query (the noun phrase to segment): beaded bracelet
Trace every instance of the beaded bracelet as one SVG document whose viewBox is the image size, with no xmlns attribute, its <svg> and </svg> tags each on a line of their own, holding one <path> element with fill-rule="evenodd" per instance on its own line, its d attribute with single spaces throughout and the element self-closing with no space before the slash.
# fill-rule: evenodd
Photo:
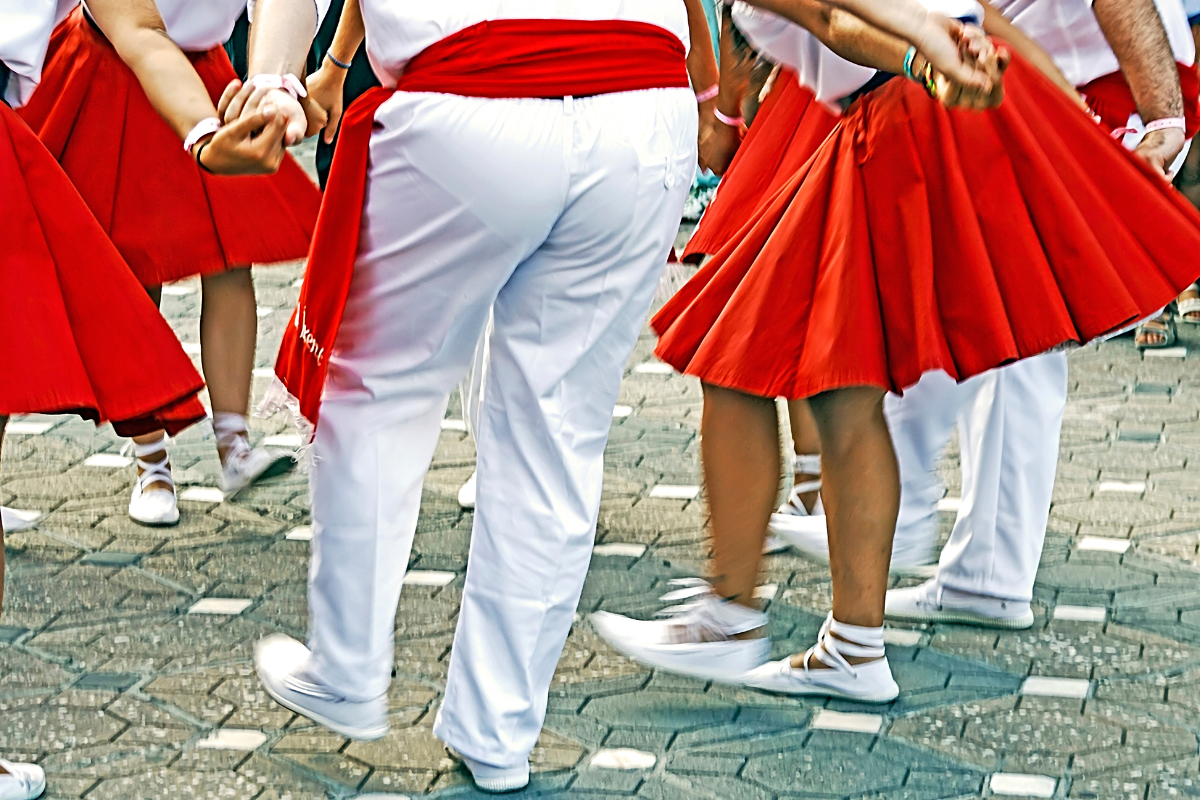
<svg viewBox="0 0 1200 800">
<path fill-rule="evenodd" d="M 352 67 L 351 63 L 342 62 L 333 55 L 331 51 L 327 51 L 326 56 L 334 65 L 344 70 L 348 70 Z"/>
<path fill-rule="evenodd" d="M 923 84 L 930 97 L 934 99 L 938 99 L 938 89 L 936 81 L 933 75 L 933 67 L 932 63 L 927 62 L 922 71 Z"/>
<path fill-rule="evenodd" d="M 906 77 L 912 81 L 920 83 L 920 79 L 913 73 L 912 69 L 913 63 L 918 52 L 916 47 L 910 46 L 905 55 L 903 62 L 903 72 Z"/>
</svg>

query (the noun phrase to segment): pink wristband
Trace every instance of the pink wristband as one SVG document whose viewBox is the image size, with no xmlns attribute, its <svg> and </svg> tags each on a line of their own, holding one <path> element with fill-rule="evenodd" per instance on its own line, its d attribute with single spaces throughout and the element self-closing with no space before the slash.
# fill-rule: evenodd
<svg viewBox="0 0 1200 800">
<path fill-rule="evenodd" d="M 1148 133 L 1155 131 L 1174 128 L 1186 131 L 1186 122 L 1184 118 L 1178 117 L 1173 118 L 1162 118 L 1147 123 L 1144 127 L 1145 132 Z"/>
<path fill-rule="evenodd" d="M 270 89 L 279 89 L 285 91 L 295 99 L 307 96 L 305 85 L 298 77 L 293 74 L 282 75 L 258 74 L 250 78 L 246 83 L 252 86 Z"/>
<path fill-rule="evenodd" d="M 726 125 L 733 127 L 739 127 L 744 126 L 745 122 L 744 117 L 731 117 L 722 113 L 719 109 L 714 109 L 714 113 L 717 119 Z"/>
<path fill-rule="evenodd" d="M 696 99 L 698 103 L 705 103 L 717 97 L 719 93 L 719 84 L 715 84 L 704 91 L 696 93 Z"/>
<path fill-rule="evenodd" d="M 198 141 L 208 135 L 216 133 L 221 128 L 221 122 L 217 117 L 204 118 L 194 126 L 185 138 L 183 144 L 184 150 L 190 154 L 192 149 Z"/>
</svg>

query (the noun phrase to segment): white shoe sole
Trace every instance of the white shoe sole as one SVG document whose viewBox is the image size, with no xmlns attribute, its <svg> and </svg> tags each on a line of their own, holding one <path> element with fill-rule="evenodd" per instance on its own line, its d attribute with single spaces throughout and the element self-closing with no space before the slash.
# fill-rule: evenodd
<svg viewBox="0 0 1200 800">
<path fill-rule="evenodd" d="M 703 680 L 736 685 L 745 673 L 762 665 L 769 659 L 770 638 L 738 640 L 729 642 L 702 643 L 645 647 L 629 646 L 607 623 L 605 618 L 606 612 L 597 612 L 591 616 L 592 627 L 612 647 L 631 660 L 653 669 Z M 729 660 L 736 662 L 725 669 L 706 669 L 692 665 L 711 660 L 715 646 L 720 644 L 739 645 L 743 646 L 727 648 L 734 652 Z"/>
<path fill-rule="evenodd" d="M 139 518 L 130 513 L 129 515 L 130 519 L 139 525 L 152 528 L 164 528 L 177 526 L 180 520 L 178 511 L 174 518 L 160 519 L 145 519 Z"/>
<path fill-rule="evenodd" d="M 445 749 L 451 759 L 462 764 L 471 776 L 476 788 L 485 793 L 492 794 L 506 794 L 519 791 L 527 787 L 530 782 L 530 775 L 527 768 L 521 775 L 501 776 L 490 778 L 477 778 L 471 766 L 471 760 L 463 756 L 453 748 L 447 745 Z M 520 768 L 514 768 L 512 772 L 517 772 Z M 498 773 L 506 770 L 497 770 Z"/>
<path fill-rule="evenodd" d="M 261 682 L 267 694 L 280 705 L 335 732 L 352 739 L 364 741 L 374 741 L 384 738 L 390 731 L 390 726 L 386 722 L 381 726 L 369 728 L 360 728 L 349 726 L 331 719 L 311 709 L 302 706 L 287 699 L 274 690 L 265 680 Z"/>
<path fill-rule="evenodd" d="M 899 690 L 888 693 L 870 694 L 860 695 L 837 690 L 831 687 L 808 687 L 796 690 L 785 690 L 777 688 L 762 687 L 747 683 L 746 686 L 769 694 L 784 696 L 820 696 L 846 700 L 866 704 L 885 704 L 893 702 L 899 695 Z"/>
<path fill-rule="evenodd" d="M 1035 618 L 1032 610 L 1021 616 L 1008 619 L 988 616 L 966 610 L 914 611 L 885 610 L 885 619 L 913 622 L 959 624 L 1006 630 L 1023 630 L 1031 627 Z"/>
</svg>

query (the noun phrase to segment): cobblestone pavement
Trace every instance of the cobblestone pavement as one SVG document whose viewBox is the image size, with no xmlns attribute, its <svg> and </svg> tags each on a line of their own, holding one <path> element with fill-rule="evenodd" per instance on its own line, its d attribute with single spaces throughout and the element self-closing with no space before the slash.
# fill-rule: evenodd
<svg viewBox="0 0 1200 800">
<path fill-rule="evenodd" d="M 555 678 L 529 796 L 680 798 L 883 797 L 928 800 L 989 795 L 1125 800 L 1200 796 L 1200 376 L 1195 356 L 1142 358 L 1123 339 L 1073 353 L 1071 385 L 1052 517 L 1036 593 L 1037 622 L 1029 632 L 998 633 L 954 625 L 890 629 L 888 651 L 903 692 L 899 701 L 866 714 L 848 703 L 782 698 L 648 672 L 608 650 L 581 620 L 572 632 Z M 267 699 L 252 672 L 251 644 L 273 631 L 304 635 L 308 504 L 303 474 L 282 476 L 224 503 L 216 489 L 216 448 L 201 428 L 183 434 L 171 451 L 182 490 L 182 522 L 175 530 L 138 527 L 124 513 L 133 472 L 112 432 L 66 417 L 15 420 L 5 447 L 0 501 L 45 514 L 38 530 L 8 536 L 8 595 L 0 637 L 0 756 L 40 762 L 50 775 L 49 797 L 172 798 L 474 797 L 466 775 L 447 759 L 430 729 L 444 680 L 473 516 L 456 505 L 456 490 L 472 471 L 473 451 L 452 406 L 426 487 L 408 584 L 398 614 L 391 736 L 376 743 L 353 743 L 308 724 Z M 702 574 L 706 555 L 698 465 L 699 386 L 663 369 L 651 359 L 652 338 L 646 334 L 631 359 L 610 438 L 596 552 L 580 608 L 651 614 L 669 578 Z M 777 655 L 810 644 L 831 599 L 825 568 L 786 554 L 769 558 L 764 589 Z M 259 363 L 267 367 L 297 292 L 298 264 L 257 271 L 261 332 Z M 170 288 L 164 309 L 189 349 L 198 339 L 199 295 L 195 281 Z M 254 420 L 254 439 L 288 445 L 285 419 Z M 956 453 L 944 463 L 950 503 L 957 494 Z M 1200 335 L 1185 327 L 1184 340 L 1200 347 Z"/>
</svg>

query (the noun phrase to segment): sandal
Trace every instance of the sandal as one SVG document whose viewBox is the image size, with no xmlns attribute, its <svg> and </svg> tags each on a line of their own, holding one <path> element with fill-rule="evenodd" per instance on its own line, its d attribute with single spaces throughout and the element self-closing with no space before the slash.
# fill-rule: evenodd
<svg viewBox="0 0 1200 800">
<path fill-rule="evenodd" d="M 1200 324 L 1200 284 L 1194 283 L 1183 291 L 1177 300 L 1179 316 L 1182 322 L 1193 324 Z M 1191 293 L 1195 295 L 1194 297 L 1183 297 L 1186 293 Z"/>
<path fill-rule="evenodd" d="M 1171 347 L 1177 342 L 1177 333 L 1175 321 L 1169 312 L 1164 313 L 1137 326 L 1135 336 L 1135 345 L 1139 350 L 1162 349 Z M 1145 340 L 1148 335 L 1158 335 L 1163 340 L 1156 342 L 1149 342 Z"/>
</svg>

